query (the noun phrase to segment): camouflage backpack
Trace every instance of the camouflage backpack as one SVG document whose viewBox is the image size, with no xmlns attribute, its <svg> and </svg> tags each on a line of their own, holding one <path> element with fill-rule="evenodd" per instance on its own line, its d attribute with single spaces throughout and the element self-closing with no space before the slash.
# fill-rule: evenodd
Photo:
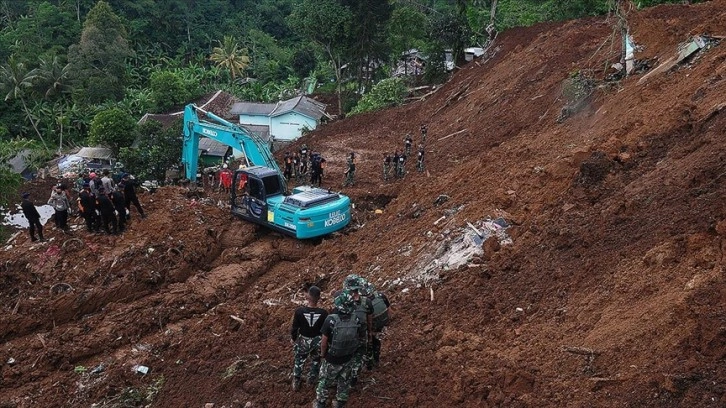
<svg viewBox="0 0 726 408">
<path fill-rule="evenodd" d="M 359 346 L 359 336 L 358 334 L 360 323 L 359 319 L 354 315 L 346 315 L 332 314 L 334 325 L 332 336 L 332 340 L 329 347 L 328 352 L 332 357 L 339 357 L 353 355 Z"/>
</svg>

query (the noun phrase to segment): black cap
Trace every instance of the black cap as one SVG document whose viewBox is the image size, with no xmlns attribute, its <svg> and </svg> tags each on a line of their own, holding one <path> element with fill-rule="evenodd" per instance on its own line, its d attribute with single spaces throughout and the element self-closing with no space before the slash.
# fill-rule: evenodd
<svg viewBox="0 0 726 408">
<path fill-rule="evenodd" d="M 22 198 L 24 199 L 28 199 L 26 198 L 30 197 L 30 193 L 28 192 L 24 192 L 23 194 L 22 192 Z"/>
<path fill-rule="evenodd" d="M 308 293 L 312 298 L 316 300 L 320 299 L 321 294 L 321 290 L 319 287 L 315 286 L 311 286 L 308 291 Z"/>
</svg>

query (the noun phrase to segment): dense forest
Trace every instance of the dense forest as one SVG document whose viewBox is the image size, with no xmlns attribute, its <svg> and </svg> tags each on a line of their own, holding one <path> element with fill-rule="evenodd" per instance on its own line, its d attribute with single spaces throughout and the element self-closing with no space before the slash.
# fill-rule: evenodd
<svg viewBox="0 0 726 408">
<path fill-rule="evenodd" d="M 484 46 L 494 31 L 545 21 L 604 14 L 612 11 L 615 0 L 185 0 L 1 0 L 0 5 L 0 90 L 4 91 L 0 109 L 0 155 L 5 163 L 18 149 L 33 147 L 42 152 L 55 152 L 67 144 L 102 143 L 120 150 L 127 148 L 140 130 L 134 125 L 143 113 L 164 111 L 213 90 L 224 89 L 242 100 L 273 101 L 296 94 L 304 87 L 343 95 L 341 107 L 349 113 L 367 90 L 388 76 L 404 51 L 415 47 L 430 56 L 425 73 L 417 80 L 431 83 L 445 80 L 447 74 L 443 67 L 443 49 L 451 49 L 459 60 L 464 46 Z M 644 0 L 628 2 L 628 7 L 644 7 L 670 1 Z M 158 127 L 148 126 L 140 131 L 151 138 L 160 136 Z M 3 167 L 2 180 L 13 179 Z"/>
</svg>

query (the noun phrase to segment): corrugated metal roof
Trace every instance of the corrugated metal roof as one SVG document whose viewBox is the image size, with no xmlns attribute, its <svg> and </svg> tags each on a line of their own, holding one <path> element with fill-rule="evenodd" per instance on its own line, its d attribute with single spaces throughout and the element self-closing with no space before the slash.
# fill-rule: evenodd
<svg viewBox="0 0 726 408">
<path fill-rule="evenodd" d="M 200 138 L 199 143 L 199 148 L 198 148 L 200 152 L 204 151 L 204 154 L 208 156 L 223 157 L 228 154 L 227 153 L 232 148 L 228 146 L 211 139 L 207 138 Z"/>
<path fill-rule="evenodd" d="M 288 100 L 280 102 L 275 110 L 269 116 L 274 117 L 279 116 L 291 112 L 296 112 L 319 121 L 324 115 L 323 113 L 325 105 L 310 98 L 303 96 L 299 96 Z"/>
<path fill-rule="evenodd" d="M 233 104 L 230 110 L 230 115 L 239 115 L 243 114 L 254 115 L 262 115 L 267 116 L 271 114 L 276 108 L 277 104 L 256 103 L 252 102 L 240 102 Z"/>
<path fill-rule="evenodd" d="M 103 147 L 83 147 L 75 155 L 83 158 L 90 159 L 109 159 L 113 158 L 113 154 L 111 149 Z"/>
<path fill-rule="evenodd" d="M 265 125 L 247 125 L 243 124 L 242 127 L 250 132 L 255 134 L 265 141 L 270 141 L 270 127 Z"/>
<path fill-rule="evenodd" d="M 230 111 L 230 115 L 256 115 L 274 117 L 282 115 L 291 112 L 295 112 L 307 116 L 316 120 L 320 120 L 324 116 L 325 104 L 304 96 L 300 96 L 283 101 L 281 101 L 276 104 L 270 104 L 247 102 L 240 102 L 233 105 Z"/>
</svg>

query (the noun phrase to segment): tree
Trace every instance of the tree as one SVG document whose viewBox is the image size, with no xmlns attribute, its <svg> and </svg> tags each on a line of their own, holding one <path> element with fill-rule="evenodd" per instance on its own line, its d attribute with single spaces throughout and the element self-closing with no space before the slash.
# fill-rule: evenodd
<svg viewBox="0 0 726 408">
<path fill-rule="evenodd" d="M 219 46 L 214 48 L 210 56 L 210 60 L 214 62 L 219 66 L 230 72 L 233 81 L 250 65 L 250 59 L 246 54 L 246 50 L 239 47 L 236 39 L 232 36 L 224 36 L 223 41 L 219 42 Z"/>
<path fill-rule="evenodd" d="M 120 17 L 115 14 L 108 3 L 100 0 L 89 12 L 85 20 L 80 42 L 69 48 L 69 60 L 73 67 L 74 79 L 78 86 L 75 97 L 79 101 L 86 104 L 97 104 L 109 100 L 118 101 L 123 99 L 126 80 L 126 72 L 125 59 L 133 55 L 127 41 L 127 34 Z"/>
<path fill-rule="evenodd" d="M 50 98 L 54 96 L 59 96 L 70 92 L 72 89 L 69 82 L 71 75 L 71 64 L 62 64 L 58 56 L 42 57 L 39 60 L 40 65 L 37 71 L 37 76 L 38 80 L 36 86 L 39 90 L 46 98 Z"/>
<path fill-rule="evenodd" d="M 342 70 L 345 58 L 349 56 L 350 44 L 349 34 L 353 16 L 350 9 L 341 5 L 335 0 L 304 0 L 296 5 L 288 20 L 290 24 L 297 33 L 320 46 L 328 58 L 335 74 L 339 113 L 343 114 L 342 105 Z"/>
<path fill-rule="evenodd" d="M 169 128 L 163 129 L 162 124 L 156 121 L 150 120 L 140 125 L 138 130 L 139 140 L 137 148 L 121 148 L 119 155 L 119 159 L 124 165 L 126 169 L 135 174 L 141 179 L 147 179 L 164 180 L 166 170 L 173 166 L 179 164 L 182 152 L 182 121 L 178 120 Z"/>
<path fill-rule="evenodd" d="M 23 62 L 17 61 L 13 55 L 7 63 L 0 68 L 0 80 L 3 90 L 6 94 L 4 100 L 8 101 L 12 99 L 19 99 L 21 102 L 26 115 L 42 144 L 47 148 L 44 138 L 38 129 L 37 124 L 27 106 L 25 99 L 25 91 L 32 87 L 38 75 L 37 70 L 29 70 Z"/>
<path fill-rule="evenodd" d="M 314 50 L 308 46 L 299 48 L 294 52 L 291 63 L 292 68 L 296 76 L 300 78 L 306 78 L 315 68 L 317 63 Z"/>
<path fill-rule="evenodd" d="M 185 103 L 188 99 L 188 94 L 183 79 L 172 71 L 159 71 L 152 74 L 150 80 L 150 86 L 153 99 L 158 112 L 163 112 L 172 107 Z"/>
<path fill-rule="evenodd" d="M 389 0 L 369 0 L 365 1 L 355 0 L 339 0 L 343 6 L 347 7 L 352 12 L 352 19 L 355 23 L 349 26 L 349 35 L 351 43 L 350 53 L 352 69 L 351 74 L 357 79 L 359 92 L 368 87 L 373 80 L 374 71 L 388 55 L 385 29 L 391 15 L 392 7 Z"/>
<path fill-rule="evenodd" d="M 111 148 L 117 155 L 121 148 L 131 146 L 137 135 L 137 125 L 133 118 L 126 112 L 117 108 L 113 108 L 99 112 L 95 115 L 91 123 L 89 135 L 89 143 L 96 145 L 103 145 Z"/>
<path fill-rule="evenodd" d="M 387 27 L 388 42 L 395 62 L 401 57 L 403 53 L 416 47 L 422 47 L 425 41 L 428 24 L 427 16 L 412 7 L 406 6 L 402 6 L 393 11 Z"/>
</svg>

